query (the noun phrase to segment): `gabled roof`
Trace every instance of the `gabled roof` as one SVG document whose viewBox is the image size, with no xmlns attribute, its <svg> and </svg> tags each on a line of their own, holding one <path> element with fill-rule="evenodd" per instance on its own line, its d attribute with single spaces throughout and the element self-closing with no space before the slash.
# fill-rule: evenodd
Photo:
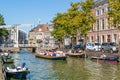
<svg viewBox="0 0 120 80">
<path fill-rule="evenodd" d="M 40 32 L 38 31 L 43 32 L 50 30 L 49 29 L 49 25 L 47 24 L 40 24 L 38 25 L 29 31 L 32 32 Z"/>
<path fill-rule="evenodd" d="M 94 8 L 105 4 L 108 3 L 108 0 L 99 0 L 95 2 Z"/>
</svg>

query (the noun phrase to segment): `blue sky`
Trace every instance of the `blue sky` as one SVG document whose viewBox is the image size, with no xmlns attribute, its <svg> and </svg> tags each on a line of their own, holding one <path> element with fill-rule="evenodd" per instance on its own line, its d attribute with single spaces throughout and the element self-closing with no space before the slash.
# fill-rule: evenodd
<svg viewBox="0 0 120 80">
<path fill-rule="evenodd" d="M 68 8 L 70 8 L 70 3 L 73 2 L 78 2 L 81 0 L 0 0 L 0 12 L 3 16 L 6 24 L 8 25 L 15 24 L 38 24 L 40 20 L 40 22 L 41 24 L 50 23 L 50 22 L 56 14 L 56 13 L 60 12 L 61 13 L 67 11 Z M 30 26 L 29 28 L 25 28 L 25 27 L 23 28 L 27 31 L 30 30 Z"/>
</svg>

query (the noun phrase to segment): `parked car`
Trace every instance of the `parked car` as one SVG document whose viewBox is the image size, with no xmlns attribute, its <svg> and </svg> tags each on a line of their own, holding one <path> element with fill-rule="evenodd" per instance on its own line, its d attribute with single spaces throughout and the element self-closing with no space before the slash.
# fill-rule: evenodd
<svg viewBox="0 0 120 80">
<path fill-rule="evenodd" d="M 119 50 L 118 45 L 114 42 L 105 42 L 103 43 L 102 43 L 101 47 L 101 51 L 104 52 L 109 51 L 111 53 L 118 52 Z"/>
<path fill-rule="evenodd" d="M 71 49 L 73 47 L 70 45 L 64 45 L 64 48 L 67 49 Z"/>
<path fill-rule="evenodd" d="M 101 49 L 101 44 L 97 42 L 93 43 L 92 42 L 88 42 L 86 45 L 86 50 L 96 51 L 100 51 Z"/>
<path fill-rule="evenodd" d="M 84 50 L 85 46 L 80 44 L 78 45 L 74 45 L 73 49 L 74 47 L 74 50 Z"/>
<path fill-rule="evenodd" d="M 94 45 L 92 42 L 87 42 L 86 45 L 86 50 L 92 50 L 93 52 L 94 48 L 93 49 Z"/>
<path fill-rule="evenodd" d="M 100 51 L 101 49 L 101 44 L 96 42 L 92 44 L 94 44 L 94 48 L 93 46 L 94 50 L 95 51 Z"/>
</svg>

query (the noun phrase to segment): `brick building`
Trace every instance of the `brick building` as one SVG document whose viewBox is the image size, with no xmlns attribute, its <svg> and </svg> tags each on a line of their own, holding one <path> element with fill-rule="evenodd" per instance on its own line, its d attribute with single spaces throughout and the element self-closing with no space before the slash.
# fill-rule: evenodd
<svg viewBox="0 0 120 80">
<path fill-rule="evenodd" d="M 38 24 L 38 25 L 29 31 L 29 44 L 45 44 L 49 46 L 50 47 L 54 47 L 55 43 L 55 40 L 53 36 L 51 36 L 51 31 L 53 31 L 53 25 L 51 24 Z"/>
<path fill-rule="evenodd" d="M 106 42 L 115 42 L 119 43 L 120 41 L 120 30 L 119 30 L 116 28 L 109 26 L 108 21 L 109 19 L 107 14 L 106 13 L 110 11 L 110 8 L 108 4 L 108 0 L 100 0 L 102 1 L 97 1 L 95 7 L 94 5 L 94 9 L 92 10 L 96 17 L 96 22 L 97 23 L 93 24 L 92 29 L 88 34 L 88 41 L 91 42 L 101 42 L 99 43 Z"/>
</svg>

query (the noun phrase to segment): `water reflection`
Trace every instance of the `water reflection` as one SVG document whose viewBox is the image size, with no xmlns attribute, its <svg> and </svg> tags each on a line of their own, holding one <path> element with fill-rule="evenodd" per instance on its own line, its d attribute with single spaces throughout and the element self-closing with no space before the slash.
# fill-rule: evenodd
<svg viewBox="0 0 120 80">
<path fill-rule="evenodd" d="M 119 80 L 120 78 L 118 78 L 118 76 L 116 74 L 117 71 L 119 71 L 119 65 L 115 65 L 103 63 L 100 63 L 92 62 L 88 60 L 89 61 L 85 62 L 86 67 L 85 65 L 85 67 L 89 70 L 89 72 L 91 75 L 88 80 Z M 120 73 L 119 72 L 119 74 L 120 74 Z"/>
<path fill-rule="evenodd" d="M 67 61 L 57 61 L 49 60 L 38 58 L 35 57 L 34 54 L 27 52 L 23 52 L 19 54 L 14 54 L 15 61 L 15 65 L 19 65 L 23 62 L 26 62 L 27 65 L 26 65 L 30 70 L 31 74 L 30 72 L 30 80 L 120 80 L 120 72 L 119 68 L 120 68 L 119 64 L 117 65 L 115 65 L 103 63 L 92 62 L 89 58 L 87 59 L 71 58 L 67 58 Z"/>
</svg>

